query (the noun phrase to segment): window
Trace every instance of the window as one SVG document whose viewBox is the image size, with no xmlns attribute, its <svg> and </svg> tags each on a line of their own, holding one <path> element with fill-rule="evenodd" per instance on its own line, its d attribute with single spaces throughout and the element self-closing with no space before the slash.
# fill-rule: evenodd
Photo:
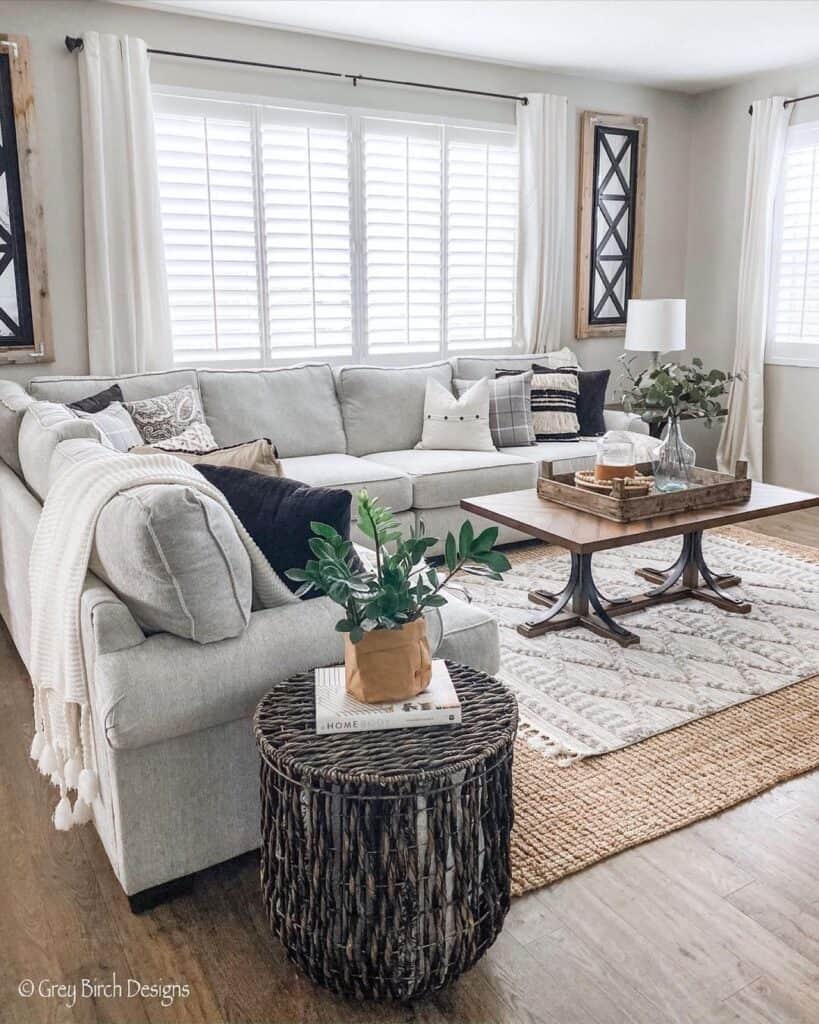
<svg viewBox="0 0 819 1024">
<path fill-rule="evenodd" d="M 810 366 L 819 365 L 819 123 L 792 126 L 789 130 L 776 210 L 774 258 L 767 351 L 766 358 L 768 362 Z"/>
<path fill-rule="evenodd" d="M 252 366 L 311 357 L 365 360 L 510 347 L 513 335 L 517 204 L 517 160 L 514 131 L 333 110 L 317 111 L 158 94 L 155 99 L 159 180 L 175 357 L 180 364 L 208 360 Z"/>
</svg>

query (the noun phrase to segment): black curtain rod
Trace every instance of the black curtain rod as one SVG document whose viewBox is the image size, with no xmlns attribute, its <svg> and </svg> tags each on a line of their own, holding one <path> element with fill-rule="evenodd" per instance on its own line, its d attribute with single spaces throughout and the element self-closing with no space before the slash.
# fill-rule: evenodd
<svg viewBox="0 0 819 1024">
<path fill-rule="evenodd" d="M 783 101 L 783 107 L 787 107 L 794 104 L 807 100 L 819 98 L 819 93 L 805 95 Z M 747 114 L 752 115 L 753 111 L 752 105 L 749 105 Z"/>
<path fill-rule="evenodd" d="M 158 49 L 148 48 L 147 52 L 151 54 L 196 60 L 200 60 L 290 72 L 310 74 L 349 80 L 356 86 L 360 81 L 472 95 L 498 99 L 511 100 L 527 105 L 528 97 L 521 96 L 408 81 L 387 79 L 365 75 L 344 73 L 254 61 Z M 72 53 L 83 48 L 83 38 L 66 36 L 65 41 L 66 48 Z"/>
</svg>

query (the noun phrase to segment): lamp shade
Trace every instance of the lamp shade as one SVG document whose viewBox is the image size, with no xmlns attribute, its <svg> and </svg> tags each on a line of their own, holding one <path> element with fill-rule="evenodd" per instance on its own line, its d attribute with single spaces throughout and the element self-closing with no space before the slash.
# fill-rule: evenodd
<svg viewBox="0 0 819 1024">
<path fill-rule="evenodd" d="M 631 351 L 666 352 L 685 350 L 686 345 L 686 299 L 655 299 L 651 300 L 631 299 L 628 304 L 625 340 L 625 349 Z"/>
</svg>

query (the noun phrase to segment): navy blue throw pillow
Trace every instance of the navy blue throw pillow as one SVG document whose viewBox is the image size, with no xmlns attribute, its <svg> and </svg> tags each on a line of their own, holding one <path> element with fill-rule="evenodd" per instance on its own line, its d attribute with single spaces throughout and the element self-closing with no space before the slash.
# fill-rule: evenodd
<svg viewBox="0 0 819 1024">
<path fill-rule="evenodd" d="M 118 383 L 92 395 L 68 404 L 68 408 L 74 409 L 82 412 L 93 413 L 101 411 L 108 407 L 112 402 L 123 402 L 123 396 L 122 391 Z"/>
<path fill-rule="evenodd" d="M 578 375 L 579 389 L 577 408 L 580 435 L 584 437 L 600 436 L 606 433 L 604 414 L 605 397 L 610 375 L 610 369 L 595 371 L 580 371 Z"/>
<path fill-rule="evenodd" d="M 301 585 L 285 576 L 286 570 L 304 567 L 313 556 L 307 543 L 313 536 L 310 527 L 312 520 L 325 523 L 335 528 L 342 537 L 349 539 L 351 519 L 351 495 L 347 490 L 325 487 L 312 487 L 292 479 L 267 476 L 238 468 L 196 464 L 196 469 L 212 484 L 222 492 L 236 515 L 274 569 L 292 592 Z M 311 590 L 304 599 L 321 596 L 317 590 Z"/>
</svg>

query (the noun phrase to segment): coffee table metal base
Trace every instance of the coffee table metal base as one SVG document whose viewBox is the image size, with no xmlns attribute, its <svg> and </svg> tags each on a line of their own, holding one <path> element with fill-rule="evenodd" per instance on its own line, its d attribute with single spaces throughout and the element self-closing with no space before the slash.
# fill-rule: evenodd
<svg viewBox="0 0 819 1024">
<path fill-rule="evenodd" d="M 638 634 L 628 630 L 612 617 L 639 611 L 654 605 L 692 598 L 711 603 L 726 611 L 745 615 L 751 611 L 750 603 L 734 600 L 724 589 L 740 584 L 740 578 L 732 574 L 714 574 L 705 561 L 702 550 L 702 531 L 695 531 L 684 536 L 682 550 L 677 560 L 665 570 L 647 567 L 637 570 L 637 575 L 656 585 L 650 590 L 631 598 L 608 598 L 598 590 L 592 574 L 591 554 L 571 554 L 571 567 L 569 581 L 562 591 L 555 593 L 540 589 L 529 592 L 529 601 L 549 608 L 545 614 L 518 626 L 518 632 L 529 638 L 580 625 L 625 647 L 641 642 Z"/>
</svg>

